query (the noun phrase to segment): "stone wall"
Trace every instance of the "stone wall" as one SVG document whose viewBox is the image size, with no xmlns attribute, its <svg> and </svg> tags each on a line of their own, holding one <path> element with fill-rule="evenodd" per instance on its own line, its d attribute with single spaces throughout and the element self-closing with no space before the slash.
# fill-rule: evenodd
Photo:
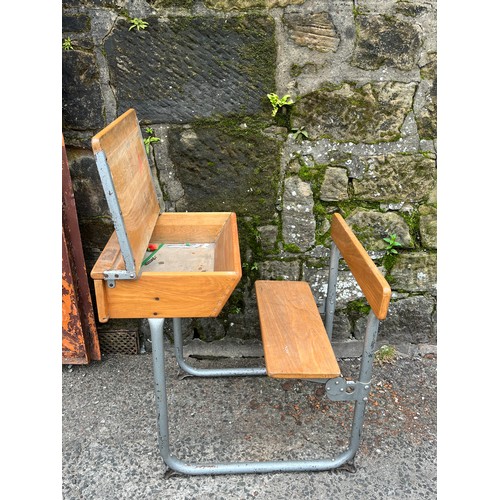
<svg viewBox="0 0 500 500">
<path fill-rule="evenodd" d="M 223 338 L 255 339 L 260 337 L 253 282 L 258 278 L 308 280 L 319 304 L 323 299 L 328 266 L 330 214 L 340 211 L 391 284 L 393 295 L 387 320 L 381 324 L 380 340 L 392 344 L 431 344 L 436 342 L 436 1 L 374 0 L 67 0 L 63 2 L 63 39 L 70 39 L 72 49 L 63 51 L 63 125 L 88 268 L 92 267 L 113 229 L 90 147 L 90 137 L 130 107 L 136 109 L 145 138 L 148 126 L 160 140 L 152 145 L 149 157 L 162 209 L 169 211 L 233 211 L 237 212 L 244 277 L 218 319 L 198 319 L 185 322 L 185 336 L 210 341 Z M 338 341 L 359 339 L 366 321 L 367 305 L 344 265 L 340 271 L 334 336 Z M 281 107 L 274 117 L 267 93 L 289 94 L 294 104 Z M 142 329 L 140 321 L 112 320 L 100 329 Z M 397 254 L 388 255 L 384 239 L 394 233 L 401 244 Z M 148 23 L 145 29 L 130 28 L 135 17 Z"/>
</svg>

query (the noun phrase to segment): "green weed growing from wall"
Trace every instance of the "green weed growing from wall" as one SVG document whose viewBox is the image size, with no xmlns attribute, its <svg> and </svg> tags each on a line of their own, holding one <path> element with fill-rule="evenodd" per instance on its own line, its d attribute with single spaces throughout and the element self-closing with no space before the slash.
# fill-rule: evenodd
<svg viewBox="0 0 500 500">
<path fill-rule="evenodd" d="M 267 96 L 273 108 L 272 111 L 272 116 L 275 117 L 277 113 L 282 107 L 290 105 L 294 103 L 294 102 L 289 95 L 284 95 L 284 96 L 280 98 L 277 94 L 273 93 L 269 93 L 271 94 L 267 94 Z"/>
<path fill-rule="evenodd" d="M 129 31 L 135 28 L 139 31 L 142 30 L 140 29 L 145 30 L 149 24 L 149 23 L 139 18 L 134 18 L 130 21 L 131 25 L 129 28 Z"/>
<path fill-rule="evenodd" d="M 383 238 L 383 241 L 387 243 L 387 245 L 385 248 L 386 254 L 398 254 L 398 251 L 394 248 L 397 247 L 401 247 L 402 245 L 401 243 L 397 241 L 397 236 L 396 234 L 392 234 L 388 237 Z"/>
<path fill-rule="evenodd" d="M 146 127 L 146 132 L 149 136 L 144 139 L 144 141 L 146 152 L 149 156 L 150 150 L 150 145 L 153 143 L 159 142 L 160 138 L 156 137 L 152 128 L 148 127 L 147 129 Z"/>
<path fill-rule="evenodd" d="M 73 50 L 74 48 L 71 41 L 70 37 L 68 37 L 62 41 L 62 49 L 65 50 Z"/>
</svg>

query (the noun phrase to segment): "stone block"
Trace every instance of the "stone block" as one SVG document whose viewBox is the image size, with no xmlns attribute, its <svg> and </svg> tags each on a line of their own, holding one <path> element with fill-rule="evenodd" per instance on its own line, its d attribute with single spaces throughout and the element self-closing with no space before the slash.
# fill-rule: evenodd
<svg viewBox="0 0 500 500">
<path fill-rule="evenodd" d="M 336 287 L 336 309 L 339 310 L 346 308 L 349 303 L 363 298 L 363 293 L 350 271 L 339 271 Z M 303 279 L 309 283 L 316 301 L 318 305 L 325 300 L 328 284 L 328 268 L 317 269 L 304 264 Z"/>
<path fill-rule="evenodd" d="M 253 114 L 261 111 L 266 103 L 265 95 L 275 87 L 276 52 L 274 34 L 274 20 L 267 16 L 250 14 L 236 17 L 184 16 L 163 18 L 151 17 L 143 19 L 150 24 L 144 31 L 129 30 L 129 24 L 124 20 L 119 20 L 104 43 L 111 83 L 115 90 L 118 115 L 132 107 L 137 111 L 140 121 L 163 123 L 186 123 L 202 117 L 235 114 Z"/>
<path fill-rule="evenodd" d="M 62 32 L 86 32 L 90 30 L 90 17 L 83 14 L 77 15 L 62 15 Z"/>
<path fill-rule="evenodd" d="M 434 336 L 433 313 L 435 306 L 435 302 L 432 298 L 424 296 L 415 296 L 391 302 L 389 306 L 387 318 L 380 323 L 378 340 L 382 342 L 389 343 L 408 342 L 414 344 L 432 342 Z M 362 339 L 366 328 L 366 317 L 358 320 L 355 325 L 354 332 L 355 339 Z"/>
<path fill-rule="evenodd" d="M 93 153 L 89 150 L 74 149 L 68 147 L 66 150 L 70 169 L 75 200 L 78 212 L 86 217 L 93 217 L 110 216 L 110 214 Z"/>
<path fill-rule="evenodd" d="M 189 9 L 193 6 L 193 0 L 147 0 L 151 5 L 154 9 L 160 9 L 172 7 L 179 7 Z"/>
<path fill-rule="evenodd" d="M 410 234 L 408 226 L 402 217 L 393 212 L 388 212 L 384 213 L 360 209 L 355 211 L 345 220 L 351 228 L 366 250 L 384 250 L 387 245 L 382 239 L 392 234 L 396 234 L 397 240 L 402 244 L 403 248 L 414 248 L 414 243 Z"/>
<path fill-rule="evenodd" d="M 437 210 L 433 207 L 428 206 L 420 207 L 420 231 L 421 241 L 424 248 L 433 249 L 437 249 Z"/>
<path fill-rule="evenodd" d="M 292 40 L 298 45 L 322 52 L 335 52 L 340 44 L 340 37 L 336 29 L 328 12 L 319 12 L 306 14 L 298 13 L 285 13 L 283 17 L 283 21 Z"/>
<path fill-rule="evenodd" d="M 328 167 L 325 172 L 325 176 L 320 191 L 320 199 L 323 201 L 335 201 L 348 199 L 348 177 L 347 170 L 340 167 Z"/>
<path fill-rule="evenodd" d="M 320 305 L 325 299 L 327 291 L 328 279 L 328 269 L 324 268 L 318 268 L 312 267 L 306 264 L 303 270 L 303 279 L 308 282 L 310 286 L 317 305 Z"/>
<path fill-rule="evenodd" d="M 300 251 L 304 251 L 311 247 L 315 242 L 315 235 L 316 223 L 313 211 L 314 202 L 313 197 L 313 193 L 309 183 L 302 181 L 298 176 L 291 176 L 285 180 L 283 199 L 282 224 L 282 232 L 284 244 L 296 246 Z"/>
<path fill-rule="evenodd" d="M 332 336 L 332 342 L 334 343 L 340 341 L 352 339 L 352 327 L 348 316 L 342 313 L 338 314 L 336 313 L 334 316 Z M 337 351 L 334 352 L 338 355 Z"/>
<path fill-rule="evenodd" d="M 278 233 L 278 227 L 274 225 L 267 225 L 263 226 L 257 227 L 259 234 L 259 240 L 262 248 L 264 252 L 271 252 L 274 250 L 277 239 Z"/>
<path fill-rule="evenodd" d="M 420 83 L 415 98 L 415 110 L 416 120 L 419 136 L 423 139 L 431 140 L 437 138 L 437 84 L 436 80 L 432 81 L 425 80 Z"/>
<path fill-rule="evenodd" d="M 278 158 L 279 144 L 276 140 L 262 134 L 262 123 L 248 117 L 244 119 L 227 119 L 223 121 L 202 121 L 187 127 L 172 127 L 168 134 L 170 158 L 174 166 L 176 178 L 182 186 L 187 211 L 235 211 L 238 217 L 247 216 L 253 217 L 258 216 L 261 222 L 269 222 L 273 220 L 276 205 L 280 163 Z"/>
<path fill-rule="evenodd" d="M 103 99 L 101 94 L 98 67 L 93 54 L 77 50 L 62 51 L 62 120 L 63 130 L 69 129 L 80 130 L 99 129 L 105 126 L 103 115 Z"/>
<path fill-rule="evenodd" d="M 300 262 L 296 261 L 263 261 L 260 267 L 260 275 L 262 280 L 290 280 L 294 281 L 299 280 L 300 272 Z"/>
<path fill-rule="evenodd" d="M 374 156 L 366 159 L 364 173 L 359 177 L 353 180 L 354 195 L 357 199 L 369 201 L 393 201 L 416 202 L 426 200 L 436 185 L 436 162 L 432 159 L 420 154 L 402 155 L 390 154 L 388 155 Z"/>
<path fill-rule="evenodd" d="M 351 65 L 367 70 L 376 70 L 384 65 L 407 71 L 413 69 L 418 61 L 419 51 L 423 40 L 422 31 L 417 23 L 404 21 L 395 17 L 383 15 L 359 15 L 355 17 L 356 31 L 356 38 L 353 56 L 351 61 Z"/>
<path fill-rule="evenodd" d="M 197 318 L 193 320 L 193 332 L 194 338 L 198 338 L 206 342 L 210 342 L 221 339 L 225 337 L 225 331 L 223 323 L 219 320 L 214 318 Z"/>
<path fill-rule="evenodd" d="M 243 11 L 251 9 L 255 9 L 281 7 L 285 7 L 289 5 L 298 5 L 304 3 L 305 0 L 203 0 L 206 6 L 210 9 L 228 11 Z"/>
<path fill-rule="evenodd" d="M 311 139 L 328 138 L 340 142 L 371 143 L 394 141 L 400 138 L 403 124 L 406 116 L 411 109 L 415 87 L 415 83 L 385 82 L 381 83 L 370 83 L 360 86 L 353 83 L 346 83 L 337 86 L 329 85 L 305 95 L 298 100 L 292 111 L 292 120 L 293 126 L 299 128 L 303 125 L 307 130 Z"/>
<path fill-rule="evenodd" d="M 434 295 L 437 293 L 436 287 L 437 277 L 437 258 L 436 254 L 417 252 L 419 253 L 403 254 L 398 255 L 395 263 L 390 272 L 391 278 L 391 288 L 407 292 L 428 292 Z"/>
</svg>

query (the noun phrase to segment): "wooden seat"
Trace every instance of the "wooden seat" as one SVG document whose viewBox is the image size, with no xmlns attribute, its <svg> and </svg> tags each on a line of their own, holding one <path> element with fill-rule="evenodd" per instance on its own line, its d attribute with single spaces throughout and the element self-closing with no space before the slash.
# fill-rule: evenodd
<svg viewBox="0 0 500 500">
<path fill-rule="evenodd" d="M 277 281 L 257 280 L 255 285 L 266 366 L 268 376 L 275 378 L 313 378 L 317 379 L 332 378 L 340 376 L 340 370 L 309 285 L 306 281 Z"/>
</svg>

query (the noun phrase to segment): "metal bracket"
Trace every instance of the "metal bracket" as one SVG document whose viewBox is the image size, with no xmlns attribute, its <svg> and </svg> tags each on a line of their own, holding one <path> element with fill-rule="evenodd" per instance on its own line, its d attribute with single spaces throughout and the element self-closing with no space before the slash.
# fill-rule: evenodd
<svg viewBox="0 0 500 500">
<path fill-rule="evenodd" d="M 118 199 L 116 195 L 115 188 L 110 168 L 105 155 L 104 151 L 98 151 L 95 156 L 98 171 L 104 191 L 113 222 L 126 270 L 111 270 L 104 273 L 105 280 L 109 280 L 107 285 L 112 288 L 115 286 L 114 279 L 137 279 L 134 259 Z"/>
<path fill-rule="evenodd" d="M 341 377 L 328 380 L 325 386 L 326 394 L 329 399 L 333 401 L 367 401 L 370 389 L 370 383 L 364 383 L 357 381 L 347 381 Z"/>
<path fill-rule="evenodd" d="M 116 284 L 114 280 L 133 280 L 139 277 L 135 272 L 129 272 L 125 270 L 109 270 L 103 273 L 104 278 L 109 288 L 114 288 Z"/>
</svg>

